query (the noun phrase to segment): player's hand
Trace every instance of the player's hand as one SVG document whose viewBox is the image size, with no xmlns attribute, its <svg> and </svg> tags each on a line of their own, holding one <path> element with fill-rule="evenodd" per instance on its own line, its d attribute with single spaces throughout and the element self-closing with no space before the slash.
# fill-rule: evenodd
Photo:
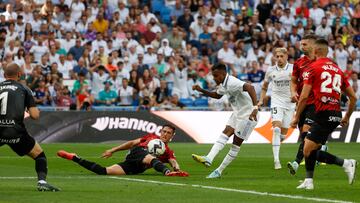
<svg viewBox="0 0 360 203">
<path fill-rule="evenodd" d="M 202 89 L 199 85 L 196 85 L 192 86 L 193 91 L 194 90 L 199 91 Z"/>
<path fill-rule="evenodd" d="M 112 156 L 112 152 L 110 150 L 106 150 L 102 155 L 102 158 L 108 158 Z"/>
<path fill-rule="evenodd" d="M 349 123 L 349 118 L 348 117 L 345 117 L 341 120 L 340 124 L 343 128 L 344 127 L 348 125 Z"/>
<path fill-rule="evenodd" d="M 249 118 L 251 121 L 257 121 L 257 116 L 258 110 L 256 109 L 254 109 L 250 115 Z"/>
<path fill-rule="evenodd" d="M 291 96 L 291 102 L 293 103 L 297 103 L 299 98 L 300 97 L 296 94 L 295 94 Z"/>
<path fill-rule="evenodd" d="M 299 121 L 299 118 L 295 117 L 294 117 L 291 122 L 290 125 L 292 128 L 296 128 Z"/>
</svg>

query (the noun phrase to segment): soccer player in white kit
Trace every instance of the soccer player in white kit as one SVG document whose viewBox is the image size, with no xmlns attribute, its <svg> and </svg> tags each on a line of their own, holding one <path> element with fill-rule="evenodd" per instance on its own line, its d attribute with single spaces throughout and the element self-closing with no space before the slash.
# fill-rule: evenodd
<svg viewBox="0 0 360 203">
<path fill-rule="evenodd" d="M 274 167 L 276 170 L 281 169 L 280 159 L 279 158 L 280 146 L 281 142 L 285 137 L 288 131 L 294 112 L 295 107 L 295 103 L 291 103 L 291 92 L 290 87 L 291 77 L 293 69 L 293 64 L 289 64 L 287 60 L 288 58 L 287 52 L 286 48 L 277 48 L 275 51 L 275 56 L 277 61 L 276 65 L 269 68 L 265 76 L 260 99 L 258 105 L 259 106 L 263 106 L 263 100 L 266 95 L 266 92 L 270 83 L 272 88 L 271 103 L 271 110 L 272 118 L 273 134 L 272 141 L 274 160 Z"/>
<path fill-rule="evenodd" d="M 192 156 L 194 160 L 208 167 L 211 165 L 214 158 L 224 147 L 230 137 L 234 135 L 232 147 L 219 167 L 212 172 L 207 178 L 219 178 L 224 170 L 237 156 L 243 141 L 247 139 L 257 124 L 257 114 L 258 110 L 256 94 L 254 87 L 250 84 L 240 80 L 230 75 L 226 71 L 226 65 L 219 63 L 212 68 L 212 73 L 215 81 L 218 86 L 215 92 L 210 92 L 201 88 L 201 87 L 197 85 L 193 86 L 193 89 L 202 93 L 207 96 L 218 99 L 225 95 L 227 96 L 233 110 L 233 112 L 222 133 L 213 146 L 208 155 L 204 156 L 193 154 Z"/>
</svg>

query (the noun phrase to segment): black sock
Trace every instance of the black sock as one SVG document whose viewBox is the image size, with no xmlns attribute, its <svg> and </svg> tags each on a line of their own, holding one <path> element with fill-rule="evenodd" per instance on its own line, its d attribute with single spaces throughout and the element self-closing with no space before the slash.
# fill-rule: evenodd
<svg viewBox="0 0 360 203">
<path fill-rule="evenodd" d="M 47 164 L 47 160 L 44 152 L 42 152 L 34 159 L 35 161 L 35 169 L 37 173 L 38 179 L 38 180 L 42 180 L 46 181 L 47 171 L 48 173 Z"/>
<path fill-rule="evenodd" d="M 304 132 L 300 134 L 301 138 L 301 142 L 299 146 L 295 161 L 299 164 L 300 164 L 304 157 L 303 151 L 304 143 L 305 138 L 308 132 Z"/>
<path fill-rule="evenodd" d="M 343 159 L 329 153 L 324 151 L 318 150 L 316 154 L 316 157 L 317 161 L 322 162 L 329 164 L 334 164 L 339 166 L 343 166 L 344 161 Z"/>
<path fill-rule="evenodd" d="M 317 150 L 315 150 L 311 152 L 309 157 L 305 157 L 305 162 L 306 174 L 306 178 L 313 178 L 315 166 L 316 160 L 316 156 Z"/>
<path fill-rule="evenodd" d="M 154 158 L 151 162 L 151 165 L 155 170 L 164 174 L 165 175 L 170 172 L 170 169 L 164 164 L 159 160 L 155 158 L 155 160 Z"/>
<path fill-rule="evenodd" d="M 75 159 L 72 160 L 76 162 L 83 167 L 99 175 L 107 175 L 107 173 L 106 168 L 99 165 L 93 162 L 88 161 L 84 159 L 82 159 L 78 157 L 77 156 L 75 161 Z"/>
</svg>

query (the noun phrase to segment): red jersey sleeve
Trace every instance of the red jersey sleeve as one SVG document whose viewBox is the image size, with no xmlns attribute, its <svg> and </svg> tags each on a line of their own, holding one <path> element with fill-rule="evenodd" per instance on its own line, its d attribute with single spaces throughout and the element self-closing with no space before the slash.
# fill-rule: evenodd
<svg viewBox="0 0 360 203">
<path fill-rule="evenodd" d="M 348 79 L 347 80 L 344 74 L 342 74 L 342 79 L 341 90 L 344 91 L 346 91 L 344 90 L 350 86 Z"/>
<path fill-rule="evenodd" d="M 293 69 L 292 76 L 297 77 L 295 78 L 299 78 L 299 67 L 298 63 L 299 65 L 298 60 L 296 60 L 294 64 Z"/>
</svg>

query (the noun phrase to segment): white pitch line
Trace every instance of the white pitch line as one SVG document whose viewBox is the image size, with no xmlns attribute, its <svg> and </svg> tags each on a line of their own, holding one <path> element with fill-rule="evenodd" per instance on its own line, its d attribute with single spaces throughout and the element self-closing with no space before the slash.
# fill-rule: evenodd
<svg viewBox="0 0 360 203">
<path fill-rule="evenodd" d="M 202 185 L 187 184 L 170 182 L 156 181 L 152 180 L 138 179 L 133 178 L 115 177 L 110 177 L 108 178 L 137 182 L 151 183 L 167 185 L 180 186 L 188 186 L 198 188 L 213 190 L 224 191 L 241 193 L 265 196 L 279 197 L 291 199 L 298 199 L 312 201 L 322 202 L 339 203 L 352 203 L 348 201 L 330 199 L 320 198 L 315 198 L 303 196 L 295 195 L 291 195 L 272 193 L 255 191 L 251 190 L 245 190 L 229 188 L 218 187 Z"/>
<path fill-rule="evenodd" d="M 50 179 L 99 179 L 104 178 L 122 180 L 135 182 L 150 183 L 163 185 L 182 186 L 187 186 L 197 188 L 212 190 L 232 192 L 248 194 L 264 196 L 268 196 L 284 198 L 293 199 L 298 199 L 312 201 L 320 202 L 339 203 L 353 203 L 349 201 L 337 200 L 333 199 L 317 198 L 309 197 L 297 195 L 291 195 L 274 193 L 254 191 L 255 190 L 244 190 L 231 188 L 227 188 L 211 186 L 191 184 L 178 183 L 172 182 L 165 182 L 161 181 L 151 180 L 132 178 L 110 176 L 49 176 Z M 1 177 L 0 175 L 0 179 L 4 180 L 27 179 L 35 179 L 38 178 L 34 176 L 24 177 Z"/>
</svg>

